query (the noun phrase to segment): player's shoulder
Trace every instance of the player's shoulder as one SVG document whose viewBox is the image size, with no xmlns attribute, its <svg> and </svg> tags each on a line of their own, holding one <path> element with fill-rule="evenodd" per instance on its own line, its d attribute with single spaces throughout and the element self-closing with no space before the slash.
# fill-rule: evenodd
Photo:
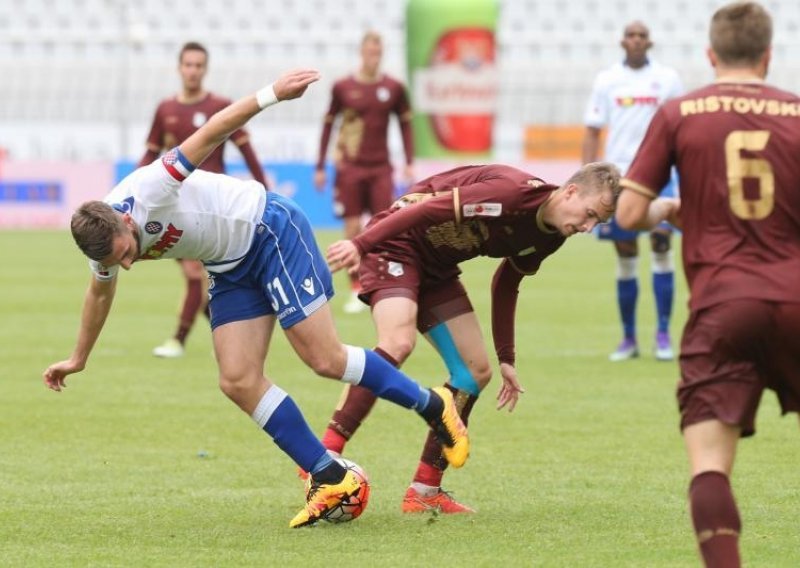
<svg viewBox="0 0 800 568">
<path fill-rule="evenodd" d="M 391 75 L 383 73 L 381 81 L 384 85 L 393 88 L 404 88 L 403 82 Z"/>
<path fill-rule="evenodd" d="M 204 102 L 209 105 L 219 109 L 224 108 L 228 106 L 232 103 L 232 99 L 213 93 L 214 92 L 209 92 Z"/>
<path fill-rule="evenodd" d="M 626 69 L 625 65 L 621 62 L 615 62 L 615 63 L 600 70 L 595 77 L 595 82 L 600 84 L 605 83 L 612 82 L 619 79 L 620 77 L 624 76 Z"/>
</svg>

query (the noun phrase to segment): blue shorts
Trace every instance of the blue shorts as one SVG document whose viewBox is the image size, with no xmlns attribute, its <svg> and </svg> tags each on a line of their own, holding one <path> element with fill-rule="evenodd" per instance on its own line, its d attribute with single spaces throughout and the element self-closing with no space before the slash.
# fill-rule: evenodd
<svg viewBox="0 0 800 568">
<path fill-rule="evenodd" d="M 287 329 L 308 317 L 333 297 L 333 288 L 331 274 L 315 240 L 309 221 L 295 202 L 270 191 L 261 222 L 257 225 L 251 248 L 240 264 L 229 272 L 209 274 L 209 303 L 212 330 L 222 324 L 275 314 L 282 328 Z"/>
<path fill-rule="evenodd" d="M 621 229 L 617 223 L 614 215 L 609 222 L 598 225 L 596 229 L 597 238 L 601 240 L 624 241 L 633 241 L 637 239 L 640 231 Z M 661 197 L 676 197 L 678 193 L 677 190 L 677 176 L 673 175 L 669 182 L 664 188 L 660 194 Z M 658 225 L 658 228 L 670 230 L 675 230 L 670 224 L 664 222 Z"/>
</svg>

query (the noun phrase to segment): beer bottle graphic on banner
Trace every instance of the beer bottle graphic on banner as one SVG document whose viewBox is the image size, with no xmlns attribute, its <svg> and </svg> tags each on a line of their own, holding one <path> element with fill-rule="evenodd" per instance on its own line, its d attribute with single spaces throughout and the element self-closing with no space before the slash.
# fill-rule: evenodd
<svg viewBox="0 0 800 568">
<path fill-rule="evenodd" d="M 498 8 L 496 0 L 409 0 L 407 16 L 407 56 L 414 114 L 414 139 L 416 156 L 430 158 L 453 157 L 459 158 L 489 157 L 492 147 L 492 132 L 497 99 L 498 81 L 495 63 L 495 36 Z"/>
</svg>

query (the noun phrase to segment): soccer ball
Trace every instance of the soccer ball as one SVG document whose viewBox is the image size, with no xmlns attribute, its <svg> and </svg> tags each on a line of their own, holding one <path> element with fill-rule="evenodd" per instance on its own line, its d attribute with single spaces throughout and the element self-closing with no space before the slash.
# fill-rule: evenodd
<svg viewBox="0 0 800 568">
<path fill-rule="evenodd" d="M 361 515 L 365 509 L 368 503 L 370 492 L 370 487 L 367 475 L 361 466 L 350 460 L 340 457 L 335 457 L 336 461 L 340 463 L 346 469 L 352 471 L 359 480 L 360 487 L 356 494 L 352 495 L 348 499 L 326 512 L 321 518 L 331 523 L 342 523 L 351 521 Z M 310 485 L 307 481 L 307 490 Z"/>
</svg>

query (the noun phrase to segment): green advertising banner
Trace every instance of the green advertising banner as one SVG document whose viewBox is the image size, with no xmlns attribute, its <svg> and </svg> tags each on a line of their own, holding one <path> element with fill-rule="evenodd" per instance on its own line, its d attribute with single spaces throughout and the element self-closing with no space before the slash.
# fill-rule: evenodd
<svg viewBox="0 0 800 568">
<path fill-rule="evenodd" d="M 496 0 L 409 0 L 407 7 L 407 53 L 408 73 L 414 117 L 413 121 L 415 153 L 418 157 L 433 158 L 485 158 L 490 156 L 492 148 L 492 131 L 498 91 L 498 78 L 495 63 L 495 32 L 498 15 L 498 4 Z"/>
</svg>

